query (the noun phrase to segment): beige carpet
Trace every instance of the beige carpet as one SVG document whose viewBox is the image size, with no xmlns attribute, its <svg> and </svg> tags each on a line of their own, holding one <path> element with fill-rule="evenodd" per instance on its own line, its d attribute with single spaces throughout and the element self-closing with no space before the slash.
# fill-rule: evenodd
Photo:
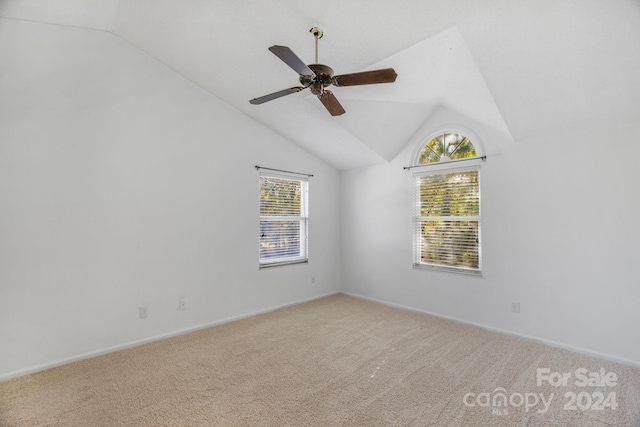
<svg viewBox="0 0 640 427">
<path fill-rule="evenodd" d="M 45 371 L 0 384 L 0 426 L 501 426 L 640 426 L 640 370 L 415 313 L 407 312 L 339 295 L 209 329 Z M 538 386 L 536 380 L 537 369 L 548 369 L 552 380 L 560 376 L 552 373 L 572 373 L 565 386 L 552 387 L 546 379 Z M 609 373 L 607 385 L 581 387 L 582 367 L 587 378 L 602 370 L 616 375 L 617 381 Z M 575 411 L 564 407 L 572 405 L 570 393 L 576 394 Z M 549 404 L 545 412 L 542 396 Z"/>
</svg>

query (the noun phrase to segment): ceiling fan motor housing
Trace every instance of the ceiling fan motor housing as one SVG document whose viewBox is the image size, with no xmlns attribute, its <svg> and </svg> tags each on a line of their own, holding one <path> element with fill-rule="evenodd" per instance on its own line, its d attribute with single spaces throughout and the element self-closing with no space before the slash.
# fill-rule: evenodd
<svg viewBox="0 0 640 427">
<path fill-rule="evenodd" d="M 300 81 L 304 86 L 308 86 L 313 94 L 318 95 L 322 93 L 324 87 L 331 85 L 334 73 L 333 69 L 328 66 L 321 64 L 309 64 L 308 66 L 315 74 L 315 76 L 310 76 L 300 75 Z"/>
</svg>

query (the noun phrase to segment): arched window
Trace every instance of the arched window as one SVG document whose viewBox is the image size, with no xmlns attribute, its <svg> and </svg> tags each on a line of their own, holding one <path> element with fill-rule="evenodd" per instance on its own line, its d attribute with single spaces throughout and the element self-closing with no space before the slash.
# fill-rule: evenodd
<svg viewBox="0 0 640 427">
<path fill-rule="evenodd" d="M 480 197 L 480 158 L 473 160 L 479 154 L 469 138 L 457 132 L 442 132 L 428 141 L 420 150 L 417 164 L 425 166 L 417 168 L 413 175 L 414 203 L 413 207 L 414 245 L 414 267 L 476 275 L 481 275 L 481 220 Z M 461 160 L 472 160 L 468 162 L 456 162 Z M 430 167 L 433 163 L 439 166 Z"/>
<path fill-rule="evenodd" d="M 427 142 L 418 157 L 418 164 L 427 164 L 441 162 L 452 161 L 469 158 L 473 158 L 477 156 L 476 149 L 469 138 L 459 133 L 449 132 L 444 132 L 436 136 Z"/>
</svg>

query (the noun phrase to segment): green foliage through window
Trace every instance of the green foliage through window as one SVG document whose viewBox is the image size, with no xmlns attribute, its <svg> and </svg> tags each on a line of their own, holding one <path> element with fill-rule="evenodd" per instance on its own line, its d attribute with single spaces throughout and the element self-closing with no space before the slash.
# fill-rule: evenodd
<svg viewBox="0 0 640 427">
<path fill-rule="evenodd" d="M 438 163 L 442 161 L 457 160 L 476 157 L 476 152 L 475 148 L 469 139 L 464 135 L 457 133 L 443 133 L 428 141 L 419 156 L 418 164 Z"/>
<path fill-rule="evenodd" d="M 458 269 L 470 273 L 480 271 L 480 172 L 478 168 L 472 169 L 416 174 L 414 187 L 415 193 L 414 223 L 415 231 L 414 265 L 419 266 L 443 267 Z"/>
</svg>

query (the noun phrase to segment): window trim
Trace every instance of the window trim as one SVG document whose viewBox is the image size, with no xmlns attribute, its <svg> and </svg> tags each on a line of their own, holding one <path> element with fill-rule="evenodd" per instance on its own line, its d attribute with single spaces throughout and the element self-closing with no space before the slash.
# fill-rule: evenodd
<svg viewBox="0 0 640 427">
<path fill-rule="evenodd" d="M 260 269 L 286 265 L 299 264 L 309 263 L 309 247 L 308 243 L 309 237 L 309 212 L 308 205 L 309 187 L 308 189 L 310 175 L 271 169 L 263 168 L 259 172 L 258 191 L 259 193 L 258 202 L 258 268 Z M 300 221 L 301 235 L 300 244 L 301 248 L 304 247 L 304 254 L 297 256 L 285 256 L 277 257 L 275 261 L 269 261 L 265 262 L 261 256 L 260 239 L 260 223 L 265 220 L 272 221 L 280 221 L 291 220 Z M 301 216 L 264 216 L 260 215 L 260 206 L 261 204 L 260 191 L 261 184 L 263 177 L 283 179 L 304 183 L 306 185 L 301 185 Z"/>
<path fill-rule="evenodd" d="M 417 170 L 411 174 L 412 200 L 412 220 L 413 268 L 424 270 L 444 272 L 460 274 L 475 277 L 483 277 L 482 248 L 482 204 L 481 189 L 482 175 L 481 170 L 482 158 L 476 157 L 460 163 L 455 161 L 451 161 L 440 163 L 429 163 L 416 166 Z M 479 212 L 477 216 L 478 224 L 478 269 L 459 266 L 448 266 L 440 264 L 432 264 L 420 262 L 420 249 L 419 242 L 423 235 L 418 236 L 416 222 L 421 221 L 423 217 L 418 214 L 419 205 L 416 199 L 416 180 L 421 176 L 448 172 L 463 171 L 465 170 L 479 170 L 479 176 L 478 188 L 479 192 Z M 422 151 L 424 144 L 422 144 L 418 156 Z M 422 170 L 420 166 L 426 166 Z"/>
</svg>

